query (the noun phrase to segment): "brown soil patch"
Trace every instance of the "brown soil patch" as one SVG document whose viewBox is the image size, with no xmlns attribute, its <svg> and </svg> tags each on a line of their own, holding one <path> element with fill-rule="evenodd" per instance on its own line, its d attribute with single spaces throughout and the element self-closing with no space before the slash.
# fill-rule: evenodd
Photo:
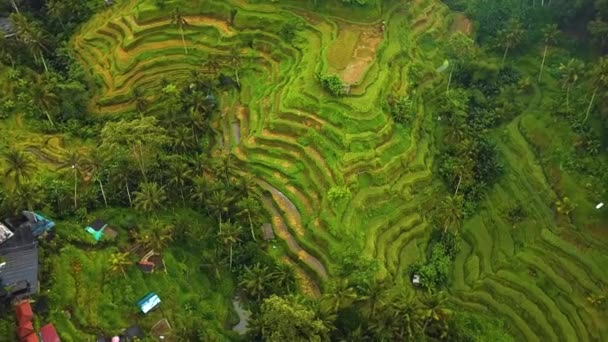
<svg viewBox="0 0 608 342">
<path fill-rule="evenodd" d="M 373 62 L 374 61 L 377 49 L 383 38 L 383 34 L 382 29 L 376 26 L 369 26 L 362 31 L 350 61 L 346 68 L 341 72 L 340 76 L 344 83 L 349 84 L 355 84 L 360 82 L 365 73 Z"/>
<path fill-rule="evenodd" d="M 282 261 L 291 266 L 294 271 L 294 275 L 302 293 L 307 296 L 315 299 L 320 297 L 320 291 L 317 285 L 311 277 L 304 271 L 299 267 L 288 257 L 282 257 Z"/>
<path fill-rule="evenodd" d="M 451 25 L 450 30 L 452 32 L 460 32 L 467 35 L 471 35 L 473 31 L 473 26 L 471 20 L 463 14 L 461 13 L 456 13 L 453 18 L 453 21 Z"/>
</svg>

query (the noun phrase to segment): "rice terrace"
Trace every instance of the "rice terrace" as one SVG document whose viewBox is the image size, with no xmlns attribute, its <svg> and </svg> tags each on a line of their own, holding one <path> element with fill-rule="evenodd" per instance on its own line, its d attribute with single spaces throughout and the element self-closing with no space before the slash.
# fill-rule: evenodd
<svg viewBox="0 0 608 342">
<path fill-rule="evenodd" d="M 608 13 L 608 1 L 414 0 L 10 0 L 0 4 L 0 131 L 0 292 L 0 341 L 608 341 Z"/>
</svg>

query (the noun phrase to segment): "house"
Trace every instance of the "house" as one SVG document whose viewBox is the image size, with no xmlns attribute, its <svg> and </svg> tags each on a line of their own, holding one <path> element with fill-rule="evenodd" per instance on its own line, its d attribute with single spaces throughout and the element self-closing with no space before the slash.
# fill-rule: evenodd
<svg viewBox="0 0 608 342">
<path fill-rule="evenodd" d="M 11 297 L 32 295 L 37 292 L 38 282 L 38 244 L 29 225 L 21 225 L 14 230 L 9 230 L 7 226 L 3 224 L 0 228 L 0 257 L 4 264 L 0 269 L 0 285 L 8 289 L 8 293 Z"/>
<path fill-rule="evenodd" d="M 146 314 L 158 306 L 161 302 L 161 301 L 158 295 L 153 292 L 150 292 L 145 296 L 137 302 L 137 304 L 142 312 L 142 313 Z"/>
<path fill-rule="evenodd" d="M 53 324 L 50 323 L 40 328 L 40 335 L 42 342 L 61 342 L 60 338 L 59 337 Z"/>
<path fill-rule="evenodd" d="M 134 341 L 138 341 L 144 338 L 145 336 L 144 332 L 143 331 L 139 325 L 135 324 L 126 329 L 125 330 L 122 335 L 122 337 L 120 341 L 127 341 L 129 342 Z"/>
<path fill-rule="evenodd" d="M 34 212 L 23 210 L 19 216 L 13 218 L 5 219 L 8 226 L 14 230 L 20 229 L 22 228 L 26 229 L 30 229 L 35 237 L 38 237 L 43 234 L 51 230 L 55 225 L 55 223 L 39 214 Z"/>
<path fill-rule="evenodd" d="M 16 304 L 14 308 L 17 321 L 17 334 L 19 341 L 24 342 L 38 342 L 38 338 L 35 332 L 32 321 L 34 317 L 32 309 L 29 300 L 22 300 Z"/>
<path fill-rule="evenodd" d="M 275 237 L 272 227 L 270 223 L 264 223 L 262 228 L 263 238 L 266 242 L 267 241 L 274 239 Z"/>
<path fill-rule="evenodd" d="M 88 226 L 84 229 L 90 234 L 91 234 L 95 241 L 100 241 L 104 237 L 108 239 L 114 239 L 119 234 L 115 230 L 109 227 L 107 223 L 102 220 L 97 218 Z"/>
</svg>

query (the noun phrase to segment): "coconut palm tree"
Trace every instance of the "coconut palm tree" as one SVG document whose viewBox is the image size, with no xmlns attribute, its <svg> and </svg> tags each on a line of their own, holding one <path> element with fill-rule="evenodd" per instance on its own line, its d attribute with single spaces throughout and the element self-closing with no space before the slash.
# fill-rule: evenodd
<svg viewBox="0 0 608 342">
<path fill-rule="evenodd" d="M 12 147 L 1 154 L 5 162 L 4 177 L 12 177 L 14 181 L 16 187 L 19 188 L 21 181 L 27 180 L 31 176 L 35 170 L 35 164 L 30 155 L 23 152 Z"/>
<path fill-rule="evenodd" d="M 241 87 L 239 75 L 239 70 L 241 66 L 241 54 L 239 49 L 235 48 L 231 50 L 229 57 L 229 63 L 233 68 L 235 73 L 235 77 L 237 84 L 239 88 Z"/>
<path fill-rule="evenodd" d="M 43 52 L 48 50 L 46 34 L 38 24 L 28 21 L 26 17 L 18 13 L 13 13 L 10 17 L 16 32 L 17 39 L 22 42 L 33 56 L 35 61 L 42 63 L 46 72 L 48 72 L 48 68 L 44 56 Z"/>
<path fill-rule="evenodd" d="M 51 126 L 54 126 L 54 122 L 52 118 L 51 112 L 54 112 L 59 105 L 60 99 L 55 86 L 55 82 L 50 78 L 45 75 L 37 75 L 35 81 L 31 86 L 32 98 L 36 107 L 38 107 L 45 115 Z"/>
<path fill-rule="evenodd" d="M 248 196 L 243 198 L 236 203 L 238 210 L 238 216 L 246 216 L 248 220 L 252 237 L 255 242 L 256 240 L 253 224 L 252 215 L 255 217 L 260 214 L 261 210 L 261 206 L 257 199 L 251 196 Z"/>
<path fill-rule="evenodd" d="M 229 250 L 229 264 L 230 270 L 232 270 L 233 250 L 234 245 L 240 243 L 241 240 L 242 228 L 241 226 L 235 223 L 229 221 L 224 224 L 224 228 L 218 234 L 219 239 L 221 240 L 224 245 L 228 246 Z"/>
<path fill-rule="evenodd" d="M 372 280 L 360 287 L 362 294 L 360 298 L 363 302 L 363 311 L 367 312 L 368 320 L 376 316 L 376 311 L 378 306 L 382 306 L 385 300 L 386 288 L 386 284 L 380 281 Z"/>
<path fill-rule="evenodd" d="M 506 28 L 499 31 L 498 34 L 498 39 L 500 46 L 504 47 L 504 52 L 502 62 L 504 63 L 508 54 L 509 50 L 515 47 L 520 44 L 523 38 L 525 31 L 520 21 L 516 19 L 511 19 L 508 23 Z"/>
<path fill-rule="evenodd" d="M 115 252 L 109 256 L 109 262 L 110 270 L 116 273 L 121 272 L 126 279 L 125 267 L 130 265 L 133 263 L 129 259 L 129 253 Z"/>
<path fill-rule="evenodd" d="M 171 144 L 174 150 L 179 153 L 184 153 L 191 152 L 195 147 L 196 138 L 191 128 L 190 127 L 182 126 L 177 128 L 173 130 L 173 136 L 172 134 Z"/>
<path fill-rule="evenodd" d="M 146 211 L 152 211 L 163 207 L 167 199 L 164 187 L 160 186 L 154 182 L 143 182 L 140 186 L 138 191 L 134 192 L 134 198 L 133 202 L 136 209 Z"/>
<path fill-rule="evenodd" d="M 440 293 L 425 296 L 421 300 L 421 307 L 417 310 L 423 322 L 422 331 L 425 335 L 429 327 L 435 325 L 440 338 L 444 338 L 448 328 L 447 321 L 452 312 L 444 306 L 447 298 L 443 292 L 438 292 Z"/>
<path fill-rule="evenodd" d="M 562 87 L 566 89 L 566 100 L 567 108 L 569 111 L 569 101 L 571 88 L 576 84 L 582 75 L 584 71 L 585 66 L 584 62 L 574 58 L 572 58 L 565 64 L 560 64 L 559 69 Z"/>
<path fill-rule="evenodd" d="M 102 180 L 106 174 L 106 165 L 107 159 L 98 149 L 94 149 L 89 155 L 85 163 L 87 166 L 94 179 L 99 185 L 104 202 L 105 207 L 109 206 L 108 205 L 107 198 L 105 192 Z"/>
<path fill-rule="evenodd" d="M 192 170 L 186 162 L 179 160 L 174 160 L 169 166 L 168 175 L 167 173 L 169 186 L 179 191 L 184 205 L 185 207 L 185 199 L 184 188 L 189 184 L 191 180 Z"/>
<path fill-rule="evenodd" d="M 591 99 L 589 103 L 583 123 L 587 121 L 588 117 L 593 105 L 594 100 L 598 92 L 605 96 L 608 89 L 608 57 L 603 57 L 598 60 L 590 71 L 590 75 L 591 83 L 594 89 Z"/>
<path fill-rule="evenodd" d="M 332 312 L 336 312 L 340 309 L 348 306 L 358 299 L 357 294 L 355 290 L 348 281 L 347 279 L 343 279 L 336 282 L 332 285 L 332 289 L 321 298 L 321 304 L 326 308 Z"/>
<path fill-rule="evenodd" d="M 543 28 L 542 31 L 544 45 L 544 50 L 540 70 L 538 81 L 541 81 L 545 63 L 547 51 L 549 46 L 556 44 L 560 32 L 558 28 L 557 24 L 549 24 Z"/>
<path fill-rule="evenodd" d="M 227 194 L 224 189 L 215 191 L 211 195 L 207 200 L 207 204 L 213 213 L 218 217 L 219 223 L 219 231 L 222 232 L 222 223 L 223 213 L 227 213 L 232 202 L 233 198 Z"/>
<path fill-rule="evenodd" d="M 193 186 L 191 192 L 190 198 L 200 209 L 204 206 L 207 201 L 208 196 L 210 191 L 211 185 L 207 177 L 202 176 L 198 176 L 193 179 Z"/>
<path fill-rule="evenodd" d="M 463 199 L 462 195 L 457 195 L 452 196 L 447 196 L 442 203 L 440 207 L 440 216 L 444 222 L 444 233 L 451 227 L 459 227 L 464 216 L 463 203 Z"/>
<path fill-rule="evenodd" d="M 287 293 L 291 293 L 291 292 L 295 285 L 295 275 L 292 267 L 288 264 L 280 263 L 282 264 L 277 264 L 275 268 L 272 273 L 272 277 L 274 290 L 273 293 L 277 293 L 283 290 Z"/>
<path fill-rule="evenodd" d="M 74 209 L 77 209 L 77 192 L 78 176 L 81 175 L 82 166 L 84 160 L 82 154 L 77 150 L 68 151 L 66 155 L 64 155 L 64 161 L 60 167 L 64 169 L 72 170 L 74 178 Z"/>
<path fill-rule="evenodd" d="M 24 208 L 33 211 L 42 201 L 42 193 L 39 185 L 30 181 L 25 181 L 16 189 L 13 195 L 15 199 L 13 203 L 14 207 L 11 209 L 18 210 Z"/>
<path fill-rule="evenodd" d="M 251 298 L 255 298 L 259 302 L 269 291 L 273 280 L 272 275 L 268 267 L 260 265 L 260 263 L 255 263 L 252 267 L 246 266 L 245 267 L 241 280 L 239 284 Z"/>
<path fill-rule="evenodd" d="M 420 309 L 413 303 L 411 299 L 401 294 L 392 297 L 387 312 L 393 317 L 395 322 L 399 322 L 392 330 L 399 340 L 410 341 L 416 340 L 421 334 L 423 330 L 421 325 L 423 324 Z"/>
<path fill-rule="evenodd" d="M 175 8 L 172 17 L 172 23 L 175 24 L 180 31 L 181 36 L 184 48 L 186 54 L 188 54 L 188 50 L 186 44 L 184 34 L 184 27 L 188 26 L 188 23 L 183 16 L 178 8 Z"/>
</svg>

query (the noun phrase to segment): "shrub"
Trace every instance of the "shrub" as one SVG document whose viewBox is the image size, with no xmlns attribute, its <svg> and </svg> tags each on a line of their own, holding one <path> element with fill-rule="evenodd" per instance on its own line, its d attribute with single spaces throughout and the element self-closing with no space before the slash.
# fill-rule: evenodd
<svg viewBox="0 0 608 342">
<path fill-rule="evenodd" d="M 411 121 L 414 108 L 412 100 L 407 97 L 403 97 L 397 98 L 390 96 L 388 100 L 390 111 L 391 116 L 396 124 L 405 124 Z"/>
<path fill-rule="evenodd" d="M 327 91 L 329 91 L 332 95 L 337 96 L 346 95 L 345 87 L 342 81 L 338 76 L 334 75 L 322 75 L 318 73 L 315 77 Z"/>
</svg>

